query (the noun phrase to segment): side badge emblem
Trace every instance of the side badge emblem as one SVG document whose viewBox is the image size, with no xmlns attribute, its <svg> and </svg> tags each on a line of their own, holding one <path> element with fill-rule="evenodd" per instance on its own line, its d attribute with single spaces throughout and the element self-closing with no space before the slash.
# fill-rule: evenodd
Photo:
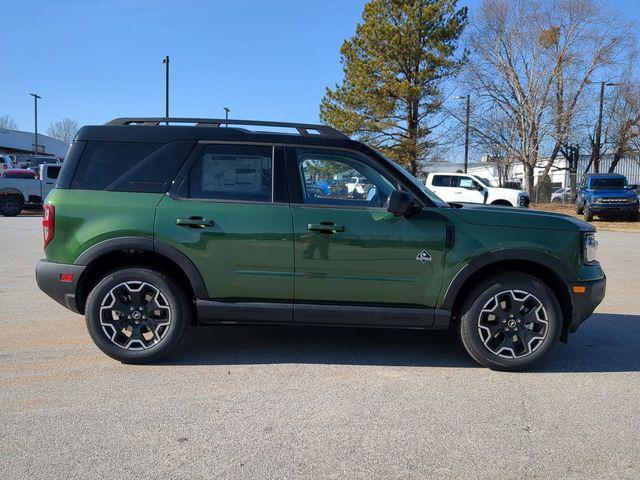
<svg viewBox="0 0 640 480">
<path fill-rule="evenodd" d="M 416 260 L 424 264 L 425 263 L 429 262 L 432 260 L 431 255 L 425 250 L 423 250 L 416 255 Z"/>
</svg>

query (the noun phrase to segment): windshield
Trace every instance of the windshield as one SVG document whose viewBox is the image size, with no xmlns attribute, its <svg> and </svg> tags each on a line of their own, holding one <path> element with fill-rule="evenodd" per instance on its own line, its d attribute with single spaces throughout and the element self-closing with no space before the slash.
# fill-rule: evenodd
<svg viewBox="0 0 640 480">
<path fill-rule="evenodd" d="M 623 177 L 612 177 L 608 178 L 591 178 L 590 184 L 592 189 L 618 188 L 624 188 L 626 185 L 626 179 Z"/>
<path fill-rule="evenodd" d="M 480 177 L 476 175 L 472 175 L 479 183 L 483 184 L 483 186 L 487 187 L 491 187 L 492 185 L 490 180 L 484 177 Z"/>
<path fill-rule="evenodd" d="M 421 182 L 414 176 L 403 167 L 394 161 L 390 159 L 374 148 L 373 150 L 380 156 L 390 163 L 412 184 L 418 188 L 438 207 L 449 207 L 449 204 L 441 199 L 433 192 L 427 188 L 425 184 Z"/>
</svg>

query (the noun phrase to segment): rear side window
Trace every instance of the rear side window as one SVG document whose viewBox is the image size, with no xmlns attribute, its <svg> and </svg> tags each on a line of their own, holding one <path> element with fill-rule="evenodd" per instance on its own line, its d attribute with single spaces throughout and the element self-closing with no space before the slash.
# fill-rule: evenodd
<svg viewBox="0 0 640 480">
<path fill-rule="evenodd" d="M 189 197 L 196 199 L 210 199 L 226 201 L 241 201 L 272 202 L 273 176 L 272 158 L 273 148 L 269 146 L 223 145 L 208 145 L 202 151 L 192 168 L 189 177 Z"/>
<path fill-rule="evenodd" d="M 133 192 L 164 193 L 168 188 L 175 175 L 193 146 L 193 142 L 188 141 L 163 144 L 123 142 L 87 142 L 80 158 L 70 188 L 89 190 L 103 190 Z"/>
<path fill-rule="evenodd" d="M 433 179 L 432 184 L 433 186 L 444 187 L 449 187 L 451 183 L 451 176 L 439 175 L 435 175 Z"/>
</svg>

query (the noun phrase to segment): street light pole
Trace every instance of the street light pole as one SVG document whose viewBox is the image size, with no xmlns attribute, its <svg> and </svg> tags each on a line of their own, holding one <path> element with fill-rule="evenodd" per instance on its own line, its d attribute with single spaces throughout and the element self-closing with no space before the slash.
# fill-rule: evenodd
<svg viewBox="0 0 640 480">
<path fill-rule="evenodd" d="M 34 131 L 35 129 L 34 136 L 34 156 L 36 156 L 38 152 L 38 108 L 37 110 L 38 103 L 38 99 L 41 99 L 42 97 L 34 93 L 28 94 L 34 98 Z"/>
<path fill-rule="evenodd" d="M 228 128 L 228 121 L 230 109 L 227 107 L 223 107 L 225 112 L 225 123 Z"/>
<path fill-rule="evenodd" d="M 169 56 L 165 56 L 165 57 L 162 61 L 163 64 L 165 64 L 165 118 L 169 119 Z M 168 125 L 168 120 L 165 124 Z"/>
</svg>

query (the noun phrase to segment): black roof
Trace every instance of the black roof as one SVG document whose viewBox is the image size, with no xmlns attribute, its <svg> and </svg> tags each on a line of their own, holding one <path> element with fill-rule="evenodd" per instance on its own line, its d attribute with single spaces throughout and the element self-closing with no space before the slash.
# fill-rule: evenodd
<svg viewBox="0 0 640 480">
<path fill-rule="evenodd" d="M 327 125 L 264 121 L 187 118 L 120 118 L 99 126 L 85 126 L 79 130 L 75 140 L 86 141 L 109 141 L 132 142 L 165 143 L 178 140 L 200 140 L 244 142 L 260 142 L 286 144 L 339 146 L 360 149 L 363 145 Z M 259 127 L 274 127 L 291 129 L 294 133 L 286 133 L 249 129 L 248 126 Z"/>
</svg>

